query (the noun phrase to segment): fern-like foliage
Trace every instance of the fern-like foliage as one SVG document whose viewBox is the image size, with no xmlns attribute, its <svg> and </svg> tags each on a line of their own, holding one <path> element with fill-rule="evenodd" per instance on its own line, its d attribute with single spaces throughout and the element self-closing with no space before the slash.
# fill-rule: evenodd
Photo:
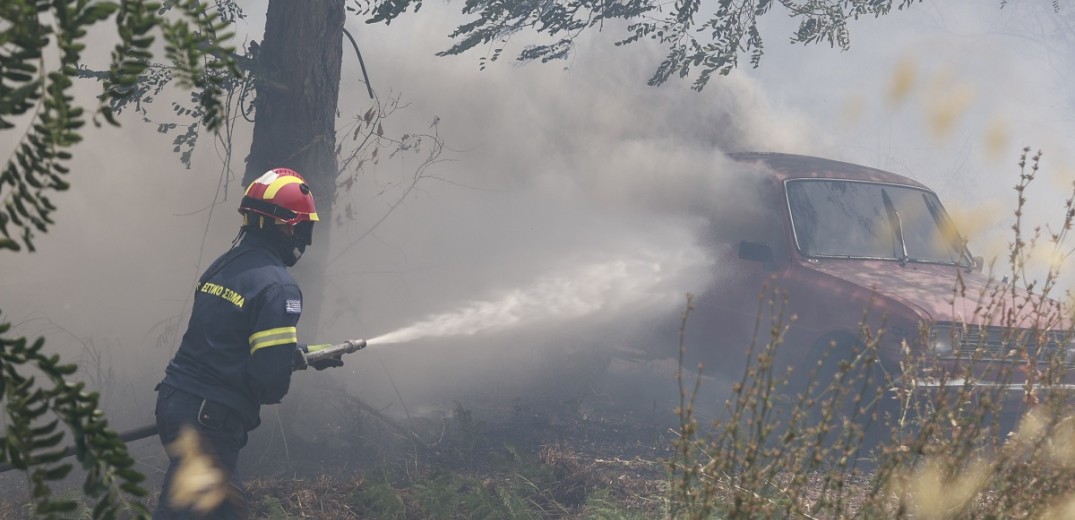
<svg viewBox="0 0 1075 520">
<path fill-rule="evenodd" d="M 43 351 L 44 341 L 41 337 L 30 343 L 25 337 L 13 338 L 6 337 L 11 327 L 0 314 L 0 393 L 7 421 L 7 429 L 0 441 L 0 460 L 25 473 L 27 479 L 32 517 L 46 519 L 69 518 L 71 513 L 87 504 L 91 507 L 93 519 L 148 518 L 149 514 L 144 505 L 135 499 L 148 494 L 139 484 L 145 478 L 133 468 L 135 462 L 118 436 L 109 426 L 98 406 L 97 392 L 87 392 L 83 383 L 72 383 L 67 380 L 78 369 L 75 365 L 62 363 L 57 355 L 46 355 Z M 49 486 L 68 476 L 73 468 L 72 463 L 62 461 L 68 454 L 64 447 L 68 431 L 74 444 L 74 455 L 86 474 L 82 486 L 83 500 L 56 497 Z"/>
<path fill-rule="evenodd" d="M 702 6 L 701 0 L 614 0 L 466 0 L 462 13 L 474 16 L 472 20 L 457 27 L 451 36 L 456 42 L 437 55 L 457 55 L 479 46 L 493 46 L 490 57 L 480 57 L 480 67 L 498 59 L 512 36 L 526 30 L 548 38 L 546 43 L 527 46 L 516 56 L 519 61 L 539 60 L 543 62 L 569 57 L 577 37 L 586 30 L 604 28 L 611 19 L 627 22 L 629 35 L 615 44 L 624 45 L 646 39 L 656 40 L 667 49 L 667 54 L 648 83 L 655 86 L 662 84 L 672 76 L 686 77 L 697 71 L 693 88 L 701 91 L 715 73 L 725 75 L 738 66 L 739 56 L 748 55 L 752 65 L 757 66 L 763 53 L 763 43 L 757 19 L 771 12 L 774 6 L 781 6 L 789 16 L 800 21 L 799 29 L 791 37 L 791 43 L 826 43 L 846 49 L 850 44 L 849 21 L 864 16 L 879 16 L 890 13 L 894 8 L 903 9 L 922 0 L 718 0 L 708 20 L 697 22 Z M 367 23 L 388 23 L 409 11 L 418 12 L 423 0 L 355 0 L 348 10 L 367 16 Z"/>
<path fill-rule="evenodd" d="M 252 75 L 248 74 L 254 67 L 253 53 L 248 51 L 244 56 L 220 45 L 232 39 L 231 27 L 237 20 L 245 18 L 245 14 L 235 0 L 215 0 L 212 8 L 204 4 L 184 4 L 182 0 L 165 0 L 160 12 L 179 12 L 188 17 L 192 16 L 211 21 L 212 32 L 193 31 L 187 26 L 175 23 L 167 23 L 162 27 L 167 41 L 165 52 L 168 62 L 149 62 L 135 82 L 125 86 L 107 100 L 109 113 L 115 115 L 129 109 L 138 113 L 144 122 L 156 125 L 158 133 L 167 134 L 179 130 L 173 138 L 173 151 L 179 154 L 180 162 L 188 169 L 192 167 L 192 155 L 203 128 L 215 134 L 226 116 L 227 107 L 219 102 L 237 96 L 239 105 L 250 101 Z M 190 92 L 190 103 L 171 101 L 174 119 L 156 120 L 150 115 L 149 108 L 162 91 L 173 84 Z M 80 68 L 77 76 L 108 82 L 109 72 Z M 206 52 L 192 53 L 192 49 Z"/>
<path fill-rule="evenodd" d="M 140 0 L 4 0 L 0 5 L 0 130 L 26 129 L 0 171 L 0 249 L 20 250 L 24 244 L 32 253 L 34 232 L 46 232 L 53 222 L 51 215 L 56 208 L 49 198 L 51 192 L 67 190 L 71 147 L 81 141 L 81 130 L 86 121 L 85 108 L 76 104 L 70 93 L 74 78 L 78 77 L 88 29 L 114 18 L 119 41 L 113 50 L 96 111 L 104 120 L 117 125 L 112 106 L 131 94 L 154 56 L 150 48 L 158 32 L 163 36 L 166 56 L 171 63 L 171 73 L 182 86 L 198 90 L 203 124 L 212 131 L 221 125 L 221 70 L 237 76 L 238 72 L 225 45 L 231 35 L 219 33 L 225 28 L 217 13 L 210 14 L 198 0 L 177 0 L 167 19 L 157 3 Z M 46 51 L 57 51 L 59 58 L 54 69 L 43 58 Z M 220 59 L 202 60 L 207 54 Z"/>
</svg>

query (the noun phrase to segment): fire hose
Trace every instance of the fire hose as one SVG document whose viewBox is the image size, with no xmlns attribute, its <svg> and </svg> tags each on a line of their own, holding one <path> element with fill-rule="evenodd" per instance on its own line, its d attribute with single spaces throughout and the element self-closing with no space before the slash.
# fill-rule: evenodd
<svg viewBox="0 0 1075 520">
<path fill-rule="evenodd" d="M 322 348 L 312 347 L 310 351 L 301 353 L 304 363 L 296 363 L 295 370 L 302 370 L 315 362 L 355 352 L 366 347 L 366 341 L 362 339 L 349 339 L 340 344 L 327 346 Z M 150 437 L 158 435 L 158 431 L 156 422 L 118 433 L 117 437 L 125 444 Z M 61 458 L 65 458 L 75 454 L 74 446 L 67 446 L 62 453 Z M 0 464 L 0 474 L 16 468 L 9 464 Z"/>
</svg>

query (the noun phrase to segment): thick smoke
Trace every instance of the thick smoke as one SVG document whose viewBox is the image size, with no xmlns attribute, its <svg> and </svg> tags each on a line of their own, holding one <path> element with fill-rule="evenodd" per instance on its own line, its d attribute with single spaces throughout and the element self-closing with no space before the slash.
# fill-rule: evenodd
<svg viewBox="0 0 1075 520">
<path fill-rule="evenodd" d="M 792 108 L 771 101 L 748 74 L 738 73 L 700 94 L 679 81 L 657 89 L 644 86 L 660 56 L 643 46 L 625 49 L 613 47 L 604 35 L 583 42 L 574 58 L 563 64 L 516 66 L 504 61 L 478 72 L 475 57 L 413 59 L 406 68 L 376 56 L 388 56 L 386 44 L 368 32 L 368 68 L 375 88 L 392 78 L 411 105 L 393 127 L 423 129 L 435 115 L 455 161 L 436 166 L 435 178 L 421 181 L 421 189 L 405 202 L 405 208 L 330 266 L 331 275 L 349 292 L 338 296 L 354 310 L 327 324 L 331 336 L 388 334 L 419 321 L 423 331 L 450 329 L 445 319 L 476 320 L 493 315 L 515 322 L 515 328 L 489 327 L 491 333 L 421 338 L 413 343 L 371 348 L 366 354 L 384 361 L 386 367 L 356 361 L 354 380 L 366 397 L 379 390 L 396 392 L 383 378 L 392 376 L 449 402 L 460 392 L 481 392 L 497 380 L 557 379 L 557 389 L 584 390 L 591 382 L 588 374 L 559 370 L 574 363 L 570 349 L 597 356 L 655 339 L 654 329 L 681 313 L 687 292 L 704 292 L 719 272 L 707 250 L 712 214 L 753 211 L 756 205 L 731 181 L 725 151 L 776 150 L 815 153 L 822 148 L 809 136 L 821 134 Z M 651 265 L 664 270 L 660 284 L 629 293 L 592 290 L 605 280 L 586 271 L 614 264 Z M 443 35 L 448 24 L 427 16 L 392 28 L 410 34 Z M 571 289 L 592 312 L 568 316 L 548 288 Z M 356 199 L 361 221 L 372 221 L 394 201 L 390 192 L 382 200 Z M 387 181 L 381 177 L 365 179 L 367 195 Z M 662 337 L 668 357 L 675 354 L 676 335 Z M 359 236 L 367 230 L 362 224 L 340 231 L 340 236 Z M 495 395 L 524 395 L 534 389 L 522 386 Z M 436 50 L 440 40 L 422 44 Z"/>
</svg>

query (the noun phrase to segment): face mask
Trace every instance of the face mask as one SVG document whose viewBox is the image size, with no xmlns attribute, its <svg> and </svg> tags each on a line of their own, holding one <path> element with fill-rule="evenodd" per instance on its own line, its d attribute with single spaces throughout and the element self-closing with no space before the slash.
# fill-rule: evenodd
<svg viewBox="0 0 1075 520">
<path fill-rule="evenodd" d="M 246 233 L 255 234 L 266 240 L 271 247 L 287 267 L 291 267 L 295 265 L 302 256 L 307 246 L 304 240 L 294 236 L 288 236 L 285 230 L 282 226 L 275 226 L 263 228 L 250 226 L 242 228 Z"/>
<path fill-rule="evenodd" d="M 312 243 L 312 238 L 313 222 L 307 221 L 297 223 L 294 227 L 293 236 L 287 239 L 290 250 L 291 259 L 285 261 L 289 267 L 295 265 L 304 253 L 306 247 Z"/>
<path fill-rule="evenodd" d="M 289 267 L 294 266 L 302 256 L 306 247 L 305 243 L 301 245 L 293 245 L 290 253 L 290 258 L 284 258 L 285 264 Z"/>
</svg>

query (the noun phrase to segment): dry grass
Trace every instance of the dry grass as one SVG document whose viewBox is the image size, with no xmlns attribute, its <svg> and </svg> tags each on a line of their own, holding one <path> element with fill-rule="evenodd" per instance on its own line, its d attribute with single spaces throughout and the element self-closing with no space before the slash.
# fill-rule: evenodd
<svg viewBox="0 0 1075 520">
<path fill-rule="evenodd" d="M 516 450 L 506 449 L 486 463 L 467 469 L 445 466 L 433 466 L 416 474 L 404 475 L 387 470 L 366 472 L 349 478 L 321 476 L 309 479 L 268 479 L 252 481 L 247 487 L 251 500 L 253 518 L 264 519 L 304 518 L 335 519 L 383 518 L 390 519 L 485 518 L 551 518 L 566 519 L 639 517 L 652 518 L 663 515 L 666 480 L 661 459 L 606 459 L 578 452 L 565 443 L 537 447 L 535 456 L 522 455 Z M 616 446 L 602 446 L 614 450 Z"/>
</svg>

